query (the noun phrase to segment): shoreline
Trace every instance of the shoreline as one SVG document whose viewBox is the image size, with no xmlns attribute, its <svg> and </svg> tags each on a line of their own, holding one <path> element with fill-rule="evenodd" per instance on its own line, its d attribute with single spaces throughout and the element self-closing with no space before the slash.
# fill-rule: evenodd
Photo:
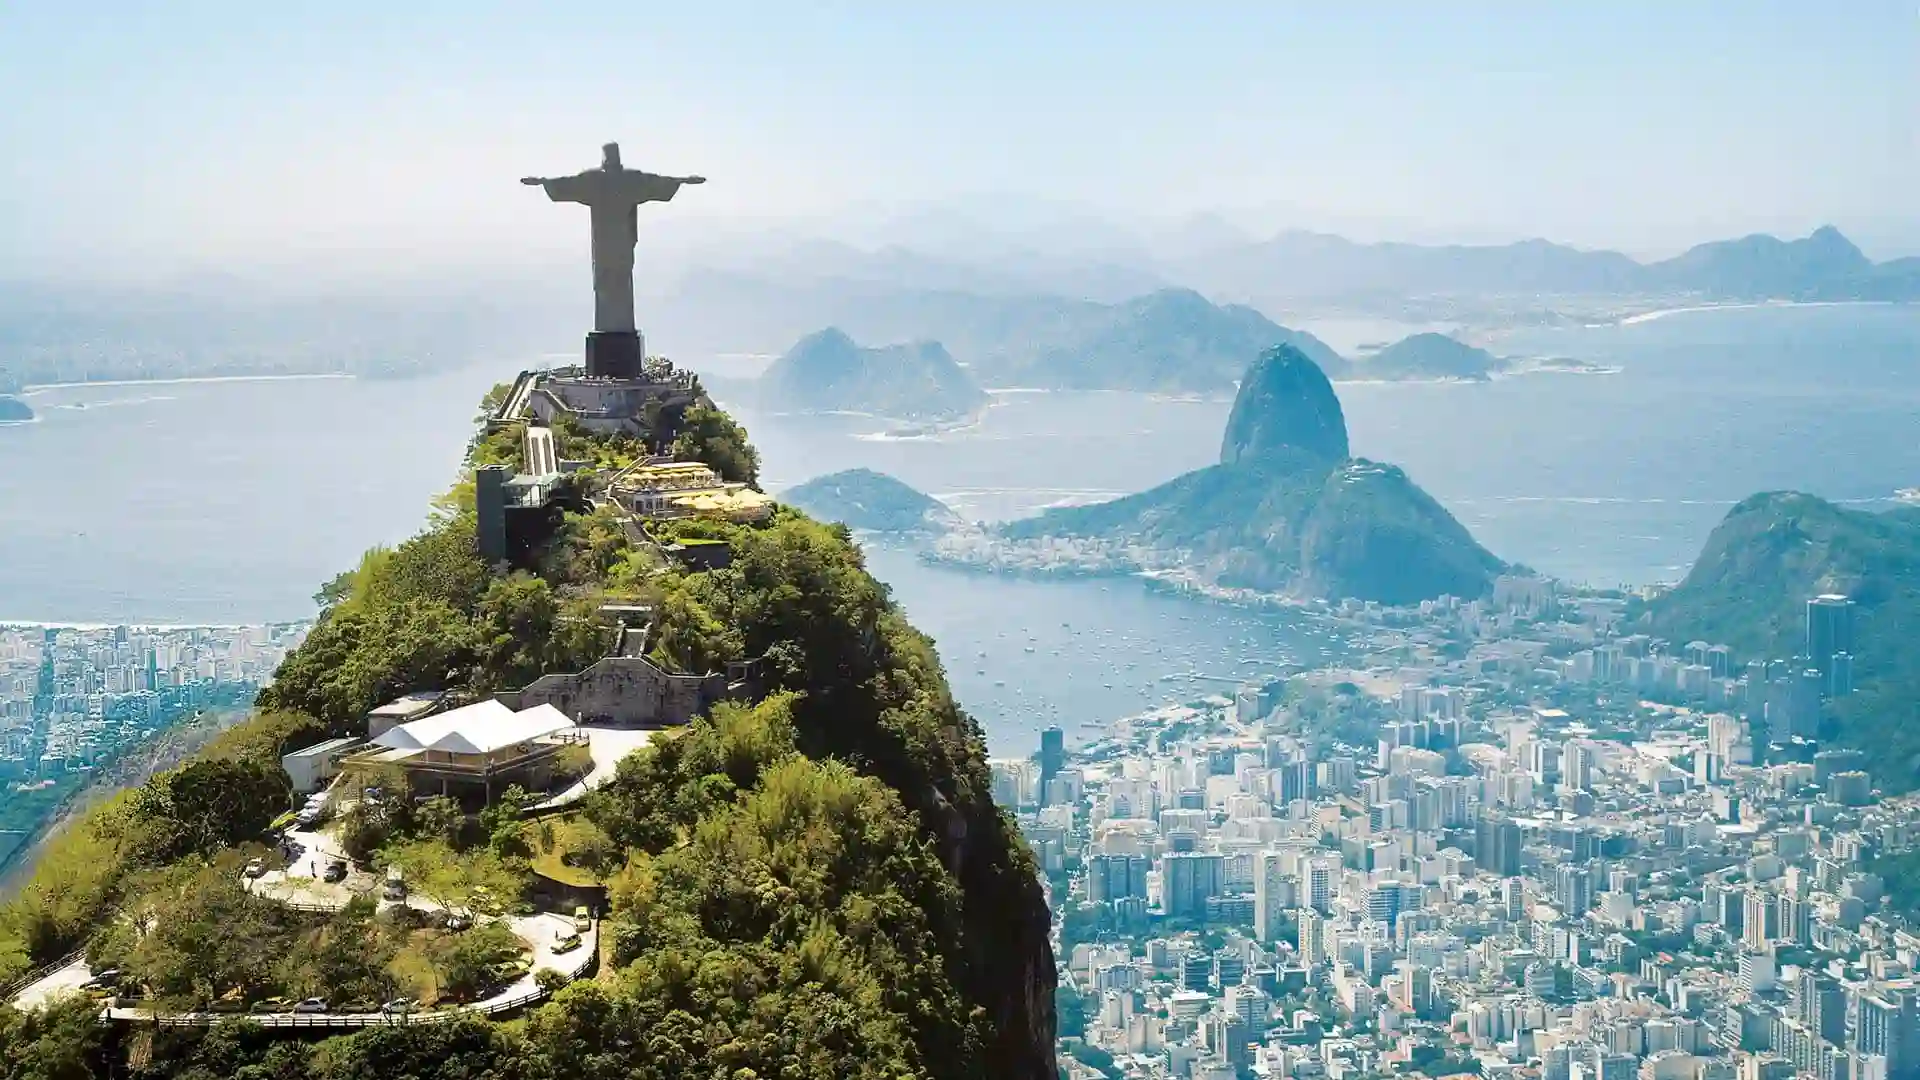
<svg viewBox="0 0 1920 1080">
<path fill-rule="evenodd" d="M 160 385 L 181 385 L 338 379 L 352 379 L 360 377 L 350 372 L 315 372 L 317 373 L 210 376 L 194 376 L 88 381 L 26 385 L 16 396 L 23 397 L 54 390 Z"/>
<path fill-rule="evenodd" d="M 1619 317 L 1611 324 L 1617 326 L 1633 326 L 1677 315 L 1719 311 L 1740 310 L 1865 306 L 1899 306 L 1899 301 L 1858 300 L 1801 301 L 1767 300 L 1769 301 L 1716 303 L 1692 305 L 1661 309 Z"/>
</svg>

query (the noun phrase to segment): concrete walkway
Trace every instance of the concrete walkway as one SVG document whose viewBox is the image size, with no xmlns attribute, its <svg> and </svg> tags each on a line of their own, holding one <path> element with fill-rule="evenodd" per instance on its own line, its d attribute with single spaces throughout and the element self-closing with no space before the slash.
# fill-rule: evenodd
<svg viewBox="0 0 1920 1080">
<path fill-rule="evenodd" d="M 16 1009 L 27 1010 L 44 1006 L 54 999 L 69 993 L 78 992 L 92 976 L 84 958 L 77 958 L 66 965 L 58 968 L 20 990 L 11 1001 Z"/>
<path fill-rule="evenodd" d="M 285 838 L 303 849 L 285 870 L 270 870 L 257 879 L 243 879 L 243 887 L 261 897 L 312 910 L 338 910 L 359 894 L 379 896 L 382 878 L 349 868 L 349 876 L 341 882 L 327 882 L 321 877 L 330 861 L 346 858 L 337 842 L 321 830 L 287 829 Z M 561 954 L 552 950 L 558 936 L 573 932 L 571 915 L 547 912 L 504 918 L 531 950 L 531 967 L 518 981 L 487 999 L 461 1008 L 489 1012 L 526 1003 L 519 1000 L 537 994 L 536 973 L 550 969 L 573 979 L 588 967 L 597 953 L 597 926 L 582 935 L 581 947 Z M 589 746 L 595 766 L 586 778 L 547 802 L 563 806 L 611 779 L 621 758 L 647 744 L 654 731 L 589 727 Z M 52 971 L 15 993 L 11 1003 L 20 1010 L 39 1007 L 60 996 L 78 991 L 93 975 L 82 957 Z M 329 1016 L 345 1027 L 379 1014 L 253 1014 L 178 1014 L 205 1022 L 241 1015 L 272 1025 L 278 1017 L 297 1018 L 301 1025 L 325 1026 Z M 443 912 L 443 907 L 416 894 L 401 901 L 378 900 L 382 908 L 403 905 L 430 914 Z M 108 1009 L 116 1019 L 151 1018 L 144 1009 Z M 492 921 L 493 917 L 481 916 L 479 922 Z"/>
<path fill-rule="evenodd" d="M 633 729 L 583 726 L 578 729 L 587 736 L 593 767 L 589 773 L 570 787 L 530 808 L 535 813 L 564 807 L 580 800 L 589 792 L 609 782 L 616 773 L 619 762 L 633 752 L 647 745 L 659 731 L 651 729 Z"/>
<path fill-rule="evenodd" d="M 526 975 L 485 999 L 470 1004 L 423 1010 L 400 1017 L 377 1012 L 273 1013 L 213 1013 L 191 1012 L 158 1015 L 161 1022 L 197 1027 L 241 1018 L 270 1027 L 321 1027 L 356 1028 L 394 1023 L 435 1022 L 469 1014 L 490 1015 L 535 1004 L 546 996 L 537 984 L 539 971 L 555 971 L 570 980 L 578 978 L 592 963 L 598 952 L 598 925 L 581 935 L 581 945 L 563 954 L 552 951 L 559 935 L 573 932 L 572 918 L 548 912 L 509 919 L 515 932 L 532 947 L 531 965 Z M 150 1009 L 113 1007 L 104 1012 L 117 1021 L 150 1022 L 157 1018 Z"/>
</svg>

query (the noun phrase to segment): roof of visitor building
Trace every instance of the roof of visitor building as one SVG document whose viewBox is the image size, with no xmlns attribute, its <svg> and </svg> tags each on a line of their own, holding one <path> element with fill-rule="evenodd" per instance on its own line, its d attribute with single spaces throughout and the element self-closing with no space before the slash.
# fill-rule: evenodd
<svg viewBox="0 0 1920 1080">
<path fill-rule="evenodd" d="M 574 722 L 550 703 L 517 712 L 496 700 L 488 700 L 397 726 L 374 738 L 373 743 L 396 750 L 430 750 L 461 754 L 482 754 L 571 728 Z"/>
</svg>

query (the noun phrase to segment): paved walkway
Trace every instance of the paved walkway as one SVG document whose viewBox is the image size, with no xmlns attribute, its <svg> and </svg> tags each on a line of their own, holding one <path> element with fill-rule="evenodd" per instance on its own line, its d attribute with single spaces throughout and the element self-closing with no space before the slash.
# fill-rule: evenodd
<svg viewBox="0 0 1920 1080">
<path fill-rule="evenodd" d="M 92 974 L 83 958 L 78 958 L 21 989 L 12 1000 L 14 1007 L 23 1010 L 37 1008 L 64 994 L 78 991 L 91 978 Z"/>
<path fill-rule="evenodd" d="M 633 752 L 647 745 L 658 732 L 652 729 L 634 729 L 582 726 L 579 730 L 587 736 L 589 750 L 593 760 L 593 768 L 587 775 L 568 788 L 530 808 L 535 812 L 563 807 L 581 799 L 590 791 L 603 785 L 612 779 L 621 760 Z"/>
<path fill-rule="evenodd" d="M 532 961 L 527 974 L 485 999 L 470 1004 L 415 1012 L 403 1018 L 377 1012 L 279 1013 L 180 1013 L 160 1015 L 164 1022 L 187 1025 L 204 1025 L 242 1018 L 271 1027 L 360 1027 L 402 1022 L 434 1022 L 472 1013 L 489 1015 L 533 1004 L 546 996 L 538 986 L 538 972 L 553 970 L 572 980 L 584 972 L 598 953 L 598 925 L 581 935 L 581 945 L 565 953 L 552 952 L 558 936 L 573 931 L 572 917 L 549 913 L 510 918 L 514 931 L 532 946 Z M 106 1010 L 107 1016 L 119 1021 L 151 1021 L 156 1017 L 149 1009 L 112 1007 Z"/>
<path fill-rule="evenodd" d="M 244 887 L 262 897 L 314 909 L 339 910 L 357 895 L 377 894 L 382 878 L 350 869 L 348 878 L 341 882 L 325 882 L 321 876 L 333 858 L 346 859 L 338 844 L 321 830 L 288 829 L 284 836 L 302 849 L 285 870 L 270 870 L 258 878 L 244 881 Z M 556 913 L 506 917 L 515 933 L 531 947 L 531 965 L 526 975 L 486 1000 L 462 1007 L 480 1012 L 501 1011 L 525 1003 L 522 999 L 539 995 L 535 976 L 543 969 L 576 978 L 596 957 L 598 925 L 581 936 L 581 946 L 565 953 L 554 953 L 553 946 L 560 935 L 573 932 L 572 916 Z M 594 771 L 556 799 L 576 799 L 613 776 L 619 760 L 647 743 L 654 732 L 611 728 L 587 728 Z M 41 1006 L 58 996 L 77 991 L 93 976 L 83 958 L 74 960 L 21 989 L 11 1003 L 22 1010 Z M 326 1026 L 330 1018 L 345 1027 L 379 1014 L 178 1014 L 193 1023 L 243 1015 L 270 1025 L 280 1022 Z M 401 904 L 430 914 L 442 911 L 441 906 L 415 894 L 402 901 L 380 901 L 382 908 Z M 140 1009 L 107 1010 L 115 1019 L 149 1018 L 151 1014 Z"/>
</svg>

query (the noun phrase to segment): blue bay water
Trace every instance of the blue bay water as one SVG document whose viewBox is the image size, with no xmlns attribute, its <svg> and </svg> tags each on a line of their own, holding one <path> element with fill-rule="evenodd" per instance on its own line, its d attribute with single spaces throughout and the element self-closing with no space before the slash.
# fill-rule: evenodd
<svg viewBox="0 0 1920 1080">
<path fill-rule="evenodd" d="M 1676 579 L 1732 502 L 1757 490 L 1792 487 L 1873 507 L 1920 478 L 1920 308 L 1832 307 L 1741 310 L 1679 315 L 1628 326 L 1525 333 L 1496 351 L 1575 357 L 1621 367 L 1619 375 L 1530 375 L 1482 385 L 1340 385 L 1356 454 L 1400 463 L 1502 557 L 1596 584 Z M 419 379 L 191 383 L 47 390 L 30 397 L 40 422 L 0 428 L 0 620 L 211 623 L 293 618 L 310 613 L 312 592 L 371 543 L 398 541 L 421 525 L 428 500 L 449 483 L 480 394 L 513 371 L 505 364 Z M 1047 582 L 983 578 L 921 564 L 906 552 L 876 548 L 869 559 L 917 623 L 937 639 L 960 698 L 984 722 L 996 754 L 1028 751 L 1050 721 L 1069 728 L 1217 687 L 1261 661 L 1314 661 L 1328 641 L 1296 616 L 1198 605 L 1123 582 Z M 976 427 L 929 438 L 886 438 L 886 424 L 857 417 L 783 416 L 740 410 L 764 456 L 770 490 L 856 464 L 889 472 L 979 518 L 996 519 L 1142 489 L 1214 460 L 1229 403 L 1122 394 L 1007 393 Z M 1161 679 L 1189 672 L 1222 680 Z"/>
</svg>

